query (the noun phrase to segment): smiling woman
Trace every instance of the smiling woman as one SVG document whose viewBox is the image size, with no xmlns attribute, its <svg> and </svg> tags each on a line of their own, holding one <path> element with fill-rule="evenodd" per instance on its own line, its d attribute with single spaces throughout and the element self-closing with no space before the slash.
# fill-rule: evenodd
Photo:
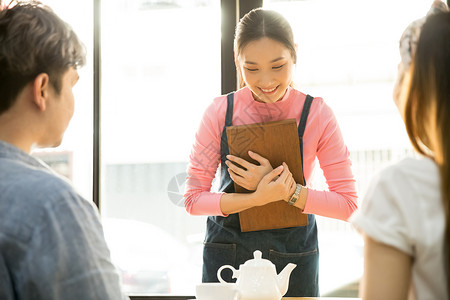
<svg viewBox="0 0 450 300">
<path fill-rule="evenodd" d="M 267 103 L 273 103 L 282 99 L 287 88 L 292 81 L 295 61 L 290 52 L 283 44 L 270 38 L 261 38 L 261 39 L 248 43 L 243 50 L 239 51 L 237 57 L 238 69 L 242 77 L 243 82 L 250 88 L 256 101 Z M 261 51 L 261 49 L 268 49 L 268 51 Z"/>
<path fill-rule="evenodd" d="M 356 189 L 349 154 L 333 113 L 321 98 L 314 98 L 291 87 L 292 77 L 296 56 L 292 30 L 282 15 L 274 11 L 259 8 L 251 11 L 242 18 L 237 26 L 234 45 L 236 66 L 241 75 L 244 87 L 233 93 L 215 98 L 206 110 L 200 123 L 191 152 L 185 196 L 185 205 L 188 212 L 194 215 L 208 215 L 203 255 L 203 270 L 202 281 L 207 282 L 217 282 L 217 269 L 226 264 L 236 268 L 252 257 L 253 250 L 260 250 L 265 258 L 269 258 L 279 270 L 289 263 L 295 263 L 298 267 L 293 271 L 287 296 L 319 296 L 318 275 L 318 244 L 315 214 L 346 221 L 356 207 Z M 305 183 L 301 185 L 295 181 L 287 164 L 277 165 L 256 153 L 249 151 L 250 162 L 229 154 L 225 128 L 231 126 L 283 120 L 296 119 Z M 307 226 L 246 232 L 241 229 L 238 213 L 251 208 L 265 205 L 282 200 L 309 215 Z M 317 158 L 328 184 L 328 190 L 316 190 L 309 184 Z M 219 168 L 221 173 L 219 193 L 211 190 L 211 182 Z M 237 182 L 250 193 L 237 193 L 234 185 Z M 231 274 L 226 274 L 225 281 L 231 281 Z M 207 148 L 208 156 L 204 155 Z"/>
<path fill-rule="evenodd" d="M 266 19 L 266 23 L 264 27 L 260 26 L 251 19 L 242 19 L 236 29 L 236 36 L 234 42 L 234 54 L 241 88 L 247 84 L 256 96 L 261 92 L 258 88 L 252 89 L 249 84 L 255 81 L 250 78 L 246 81 L 244 76 L 250 73 L 262 70 L 256 68 L 258 63 L 252 59 L 258 59 L 259 63 L 263 63 L 259 68 L 263 67 L 274 71 L 279 70 L 283 70 L 278 74 L 279 80 L 277 81 L 291 83 L 293 67 L 296 63 L 297 59 L 297 47 L 294 42 L 294 36 L 291 28 L 288 22 L 281 15 L 273 14 L 272 19 Z M 273 92 L 276 86 L 270 86 L 270 84 L 274 85 L 274 82 L 262 82 L 263 86 L 259 89 L 266 89 L 267 94 Z M 278 94 L 282 91 L 286 91 L 286 87 L 279 87 Z M 261 49 L 267 49 L 271 51 L 258 51 Z M 251 57 L 243 57 L 244 51 L 246 55 Z M 280 96 L 276 101 L 281 99 Z M 286 78 L 282 78 L 283 74 Z"/>
</svg>

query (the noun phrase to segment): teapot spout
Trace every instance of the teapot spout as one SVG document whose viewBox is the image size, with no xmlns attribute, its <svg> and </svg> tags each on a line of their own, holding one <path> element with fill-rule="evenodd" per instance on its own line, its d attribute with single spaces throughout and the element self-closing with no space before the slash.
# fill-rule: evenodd
<svg viewBox="0 0 450 300">
<path fill-rule="evenodd" d="M 296 266 L 296 264 L 290 263 L 289 264 L 285 266 L 285 267 L 277 276 L 277 281 L 279 290 L 282 296 L 284 296 L 286 293 L 288 289 L 289 284 L 289 280 L 291 273 Z"/>
</svg>

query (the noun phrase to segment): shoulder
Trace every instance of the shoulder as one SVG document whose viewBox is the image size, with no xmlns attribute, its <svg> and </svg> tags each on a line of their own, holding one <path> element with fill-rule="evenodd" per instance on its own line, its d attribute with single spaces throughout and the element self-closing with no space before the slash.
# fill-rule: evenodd
<svg viewBox="0 0 450 300">
<path fill-rule="evenodd" d="M 237 102 L 245 101 L 249 101 L 253 102 L 253 98 L 252 98 L 250 89 L 248 87 L 244 87 L 240 89 L 231 93 L 219 96 L 215 98 L 210 106 L 217 108 L 217 110 L 221 110 L 225 112 L 227 107 L 228 100 L 228 95 L 232 93 L 233 103 L 234 104 Z"/>
<path fill-rule="evenodd" d="M 378 212 L 385 211 L 392 215 L 406 215 L 416 214 L 421 211 L 424 203 L 439 202 L 440 197 L 439 178 L 438 170 L 436 165 L 431 159 L 421 157 L 417 158 L 407 158 L 386 167 L 375 174 L 370 183 L 362 199 L 361 210 L 366 214 L 379 214 Z"/>
<path fill-rule="evenodd" d="M 204 121 L 206 119 L 212 120 L 225 119 L 225 115 L 227 107 L 227 95 L 220 95 L 222 96 L 215 97 L 211 103 L 209 104 L 204 113 L 203 117 Z"/>
<path fill-rule="evenodd" d="M 85 220 L 98 217 L 98 212 L 97 208 L 92 201 L 89 201 L 80 194 L 67 179 L 59 175 L 47 173 L 41 177 L 41 179 L 39 191 L 46 194 L 46 196 L 37 198 L 36 201 L 42 203 L 36 203 L 36 205 L 42 205 L 45 212 L 46 218 L 52 218 L 52 216 L 65 215 L 67 219 L 74 218 L 77 223 L 79 218 Z"/>
<path fill-rule="evenodd" d="M 213 99 L 213 101 L 208 105 L 203 113 L 202 117 L 197 129 L 196 140 L 208 144 L 211 142 L 212 137 L 216 142 L 220 142 L 220 137 L 223 127 L 225 123 L 225 118 L 227 107 L 227 95 L 222 95 Z"/>
<path fill-rule="evenodd" d="M 442 204 L 440 199 L 439 176 L 437 168 L 434 162 L 427 158 L 421 157 L 417 158 L 408 158 L 387 167 L 377 173 L 373 178 L 365 194 L 362 198 L 362 202 L 357 212 L 352 216 L 350 221 L 357 227 L 376 240 L 395 247 L 410 255 L 413 255 L 415 245 L 421 244 L 422 234 L 426 234 L 426 228 L 423 228 L 417 220 L 442 218 Z"/>
<path fill-rule="evenodd" d="M 293 87 L 290 91 L 292 99 L 293 99 L 292 105 L 297 106 L 301 106 L 302 108 L 308 95 L 309 96 L 313 98 L 310 109 L 310 114 L 315 115 L 321 115 L 321 117 L 328 118 L 331 116 L 334 116 L 332 109 L 328 106 L 322 97 L 309 94 L 306 94 L 294 88 Z"/>
<path fill-rule="evenodd" d="M 322 97 L 314 97 L 314 99 L 312 102 L 311 108 L 311 112 L 320 115 L 321 119 L 321 120 L 330 119 L 334 119 L 334 114 L 332 109 L 331 108 L 325 101 Z"/>
<path fill-rule="evenodd" d="M 420 156 L 416 158 L 406 158 L 402 160 L 395 166 L 398 170 L 400 172 L 408 173 L 416 179 L 418 175 L 422 177 L 424 175 L 424 171 L 428 173 L 429 172 L 438 174 L 438 167 L 435 162 L 431 158 Z"/>
<path fill-rule="evenodd" d="M 307 122 L 308 125 L 313 127 L 319 134 L 323 134 L 323 132 L 329 130 L 333 133 L 338 125 L 337 126 L 337 121 L 334 113 L 330 106 L 328 105 L 322 97 L 318 96 L 310 95 L 313 99 L 311 104 Z M 303 107 L 306 100 L 307 95 L 297 90 L 293 89 L 295 95 L 295 99 L 296 105 Z"/>
<path fill-rule="evenodd" d="M 24 165 L 18 168 L 10 177 L 10 187 L 8 197 L 16 202 L 16 204 L 33 208 L 37 211 L 46 211 L 45 213 L 56 208 L 61 209 L 64 207 L 77 210 L 80 210 L 80 207 L 91 206 L 93 205 L 81 196 L 76 190 L 68 179 L 58 174 L 45 165 L 38 167 L 32 167 Z"/>
<path fill-rule="evenodd" d="M 227 103 L 227 95 L 221 95 L 219 96 L 214 98 L 212 102 L 209 106 L 210 107 L 214 107 L 218 109 L 222 108 L 222 109 L 226 107 Z"/>
<path fill-rule="evenodd" d="M 39 163 L 37 159 L 33 165 L 16 160 L 17 161 L 10 160 L 7 165 L 2 165 L 7 169 L 7 173 L 2 173 L 2 187 L 6 182 L 9 188 L 3 192 L 4 196 L 8 198 L 14 198 L 18 201 L 25 201 L 29 203 L 37 202 L 41 203 L 53 198 L 62 193 L 69 191 L 75 193 L 75 192 L 70 182 L 65 178 L 56 173 L 43 163 Z"/>
<path fill-rule="evenodd" d="M 2 196 L 0 200 L 1 211 L 0 216 L 1 231 L 8 235 L 21 241 L 26 242 L 30 239 L 34 232 L 41 231 L 36 228 L 43 228 L 48 226 L 48 222 L 60 220 L 58 216 L 63 215 L 66 221 L 76 215 L 88 214 L 95 215 L 95 211 L 90 203 L 78 194 L 68 181 L 44 169 L 25 167 L 18 163 L 16 170 L 12 171 L 10 175 L 7 179 L 8 188 L 2 192 Z"/>
<path fill-rule="evenodd" d="M 213 100 L 207 108 L 203 116 L 203 121 L 207 123 L 214 124 L 221 128 L 224 126 L 228 103 L 228 94 L 227 94 L 216 97 Z M 233 115 L 235 115 L 236 110 L 239 110 L 239 104 L 242 104 L 242 102 L 249 101 L 249 96 L 251 93 L 247 87 L 243 88 L 234 92 L 233 93 Z"/>
<path fill-rule="evenodd" d="M 406 158 L 399 162 L 388 167 L 379 174 L 378 179 L 379 185 L 391 195 L 395 195 L 390 201 L 401 207 L 415 207 L 420 210 L 425 205 L 429 205 L 435 202 L 440 203 L 440 179 L 438 167 L 435 162 L 428 158 L 424 157 Z M 415 198 L 415 202 L 410 200 Z"/>
<path fill-rule="evenodd" d="M 289 93 L 290 93 L 289 97 L 292 97 L 297 102 L 305 102 L 307 96 L 309 96 L 313 98 L 312 105 L 318 106 L 322 106 L 324 104 L 324 100 L 322 97 L 313 95 L 308 93 L 305 93 L 301 91 L 296 88 L 289 88 Z"/>
<path fill-rule="evenodd" d="M 28 183 L 29 187 L 28 189 L 24 189 L 24 193 L 28 193 L 29 196 L 33 198 L 41 198 L 41 200 L 47 200 L 48 202 L 59 201 L 62 199 L 69 197 L 79 197 L 78 193 L 75 190 L 69 180 L 62 176 L 57 174 L 50 170 L 34 170 L 29 172 L 28 176 L 24 177 L 23 184 Z"/>
<path fill-rule="evenodd" d="M 390 165 L 378 172 L 377 176 L 374 178 L 375 183 L 389 187 L 392 189 L 402 188 L 410 188 L 414 189 L 419 186 L 433 186 L 438 184 L 439 175 L 437 166 L 431 159 L 424 157 L 420 157 L 416 158 L 406 158 L 396 163 Z"/>
</svg>

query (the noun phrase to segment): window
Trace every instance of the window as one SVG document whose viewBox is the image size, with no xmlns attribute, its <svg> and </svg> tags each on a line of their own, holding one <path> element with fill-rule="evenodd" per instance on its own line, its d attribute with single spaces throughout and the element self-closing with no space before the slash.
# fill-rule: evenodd
<svg viewBox="0 0 450 300">
<path fill-rule="evenodd" d="M 102 1 L 102 62 L 101 145 L 102 177 L 101 210 L 107 239 L 111 248 L 112 258 L 121 271 L 126 292 L 134 293 L 195 294 L 195 284 L 201 282 L 202 245 L 205 227 L 205 218 L 188 216 L 181 201 L 188 159 L 194 136 L 204 110 L 214 97 L 220 95 L 220 0 L 189 1 Z"/>
</svg>

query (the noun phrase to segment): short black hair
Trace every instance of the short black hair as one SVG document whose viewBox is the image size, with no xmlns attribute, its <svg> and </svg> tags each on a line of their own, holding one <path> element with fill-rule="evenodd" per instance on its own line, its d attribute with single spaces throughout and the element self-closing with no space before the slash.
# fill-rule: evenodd
<svg viewBox="0 0 450 300">
<path fill-rule="evenodd" d="M 69 25 L 62 20 L 48 7 L 37 1 L 19 1 L 13 6 L 0 10 L 0 114 L 10 109 L 21 90 L 38 75 L 42 73 L 48 73 L 52 85 L 58 94 L 60 92 L 62 75 L 70 67 L 77 67 L 85 64 L 85 48 Z"/>
</svg>

